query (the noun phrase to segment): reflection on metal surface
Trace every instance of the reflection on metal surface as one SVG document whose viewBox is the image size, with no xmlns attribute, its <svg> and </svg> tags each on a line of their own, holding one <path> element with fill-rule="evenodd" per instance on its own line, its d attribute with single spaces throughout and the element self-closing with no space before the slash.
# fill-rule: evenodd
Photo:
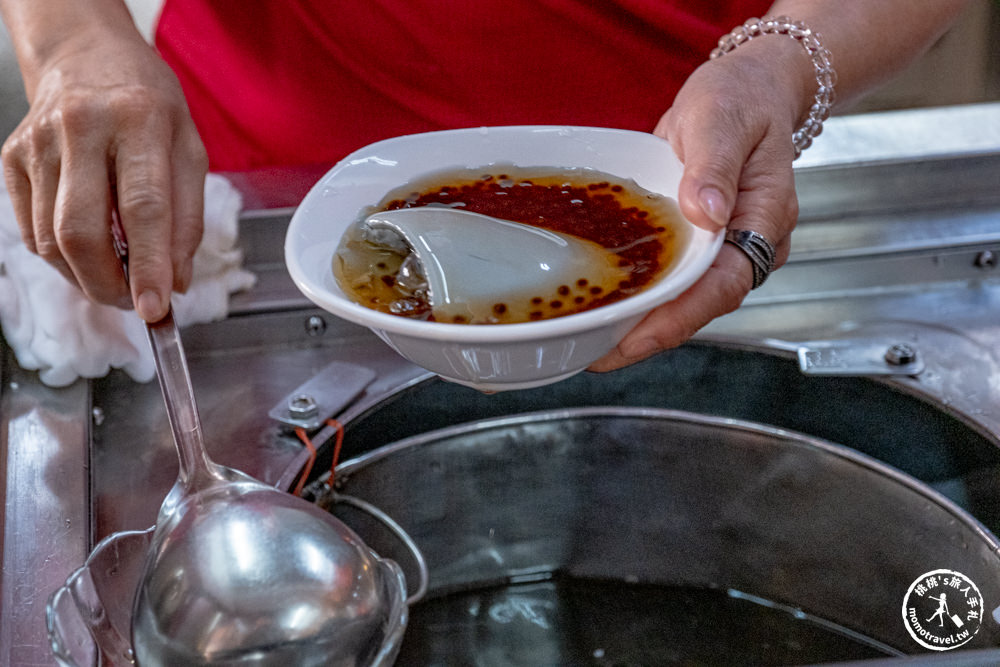
<svg viewBox="0 0 1000 667">
<path fill-rule="evenodd" d="M 513 595 L 490 606 L 487 613 L 491 619 L 499 623 L 508 624 L 518 619 L 522 619 L 545 630 L 551 629 L 552 624 L 548 617 L 555 610 L 555 603 L 542 601 L 527 597 Z"/>
<path fill-rule="evenodd" d="M 88 484 L 88 386 L 83 381 L 61 389 L 46 388 L 16 366 L 6 345 L 1 345 L 4 384 L 0 390 L 0 453 L 2 457 L 0 487 L 4 492 L 2 524 L 3 566 L 0 581 L 0 665 L 50 664 L 52 660 L 47 643 L 44 623 L 46 599 L 53 589 L 50 584 L 79 566 L 90 548 L 90 524 Z"/>
</svg>

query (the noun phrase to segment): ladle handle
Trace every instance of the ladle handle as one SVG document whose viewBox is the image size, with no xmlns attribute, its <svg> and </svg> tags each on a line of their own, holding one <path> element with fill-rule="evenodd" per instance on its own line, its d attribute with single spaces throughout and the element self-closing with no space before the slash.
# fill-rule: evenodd
<svg viewBox="0 0 1000 667">
<path fill-rule="evenodd" d="M 167 315 L 156 323 L 145 323 L 156 370 L 179 460 L 179 479 L 189 490 L 219 478 L 214 465 L 208 457 L 203 438 L 201 425 L 185 355 L 179 332 L 173 317 L 172 307 L 168 307 Z M 112 208 L 112 232 L 115 249 L 121 263 L 126 283 L 129 283 L 129 258 L 127 241 L 117 211 Z"/>
<path fill-rule="evenodd" d="M 207 457 L 200 420 L 181 339 L 172 314 L 172 309 L 168 309 L 166 316 L 158 322 L 146 325 L 159 381 L 179 458 L 179 477 L 188 487 L 197 486 L 203 480 L 215 479 L 217 475 L 213 474 L 214 465 Z"/>
</svg>

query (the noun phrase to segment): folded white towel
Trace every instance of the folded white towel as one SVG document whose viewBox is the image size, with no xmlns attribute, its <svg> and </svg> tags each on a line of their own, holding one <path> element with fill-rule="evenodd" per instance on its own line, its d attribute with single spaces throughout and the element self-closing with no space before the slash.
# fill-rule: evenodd
<svg viewBox="0 0 1000 667">
<path fill-rule="evenodd" d="M 27 250 L 20 237 L 9 195 L 0 178 L 0 321 L 5 338 L 23 369 L 38 370 L 41 381 L 50 386 L 65 386 L 80 378 L 102 377 L 113 368 L 121 368 L 137 381 L 147 382 L 155 375 L 155 369 L 144 326 L 134 311 L 93 303 L 51 266 Z M 223 319 L 228 314 L 228 300 L 231 293 L 252 287 L 256 278 L 242 267 L 242 252 L 235 246 L 238 234 L 238 217 L 242 204 L 240 193 L 223 177 L 209 174 L 205 188 L 205 229 L 203 239 L 193 259 L 192 282 L 187 294 L 174 294 L 172 300 L 175 319 L 180 326 Z"/>
</svg>

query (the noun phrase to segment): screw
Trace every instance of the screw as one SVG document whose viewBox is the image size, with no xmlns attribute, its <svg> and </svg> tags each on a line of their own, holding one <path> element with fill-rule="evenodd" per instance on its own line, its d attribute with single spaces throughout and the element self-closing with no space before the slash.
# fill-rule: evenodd
<svg viewBox="0 0 1000 667">
<path fill-rule="evenodd" d="M 911 345 L 904 343 L 896 343 L 889 347 L 884 356 L 885 361 L 891 365 L 896 366 L 903 366 L 914 362 L 917 357 L 917 350 Z"/>
<path fill-rule="evenodd" d="M 327 326 L 326 322 L 322 317 L 313 315 L 307 318 L 305 322 L 305 327 L 306 333 L 310 336 L 319 336 L 325 333 Z"/>
<path fill-rule="evenodd" d="M 291 417 L 297 419 L 307 419 L 315 416 L 318 412 L 318 407 L 315 400 L 312 396 L 305 394 L 299 394 L 290 399 L 288 405 L 288 412 Z"/>
<path fill-rule="evenodd" d="M 985 250 L 978 253 L 973 263 L 975 267 L 983 269 L 988 268 L 992 269 L 996 267 L 998 263 L 997 254 L 989 250 Z"/>
<path fill-rule="evenodd" d="M 95 427 L 100 427 L 104 423 L 105 419 L 105 414 L 102 408 L 98 406 L 94 406 L 91 411 L 92 421 Z"/>
</svg>

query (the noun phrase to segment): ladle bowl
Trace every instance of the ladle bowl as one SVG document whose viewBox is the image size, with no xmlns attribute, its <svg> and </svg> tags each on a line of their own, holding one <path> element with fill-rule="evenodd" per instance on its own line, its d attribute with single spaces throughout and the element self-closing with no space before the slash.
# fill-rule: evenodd
<svg viewBox="0 0 1000 667">
<path fill-rule="evenodd" d="M 213 664 L 271 664 L 326 665 L 347 656 L 353 666 L 387 663 L 382 653 L 387 643 L 393 651 L 406 621 L 402 574 L 394 562 L 379 559 L 342 523 L 325 520 L 329 514 L 290 495 L 252 481 L 229 481 L 201 491 L 185 500 L 152 543 L 152 554 L 136 598 L 133 616 L 132 646 L 139 665 Z"/>
</svg>

